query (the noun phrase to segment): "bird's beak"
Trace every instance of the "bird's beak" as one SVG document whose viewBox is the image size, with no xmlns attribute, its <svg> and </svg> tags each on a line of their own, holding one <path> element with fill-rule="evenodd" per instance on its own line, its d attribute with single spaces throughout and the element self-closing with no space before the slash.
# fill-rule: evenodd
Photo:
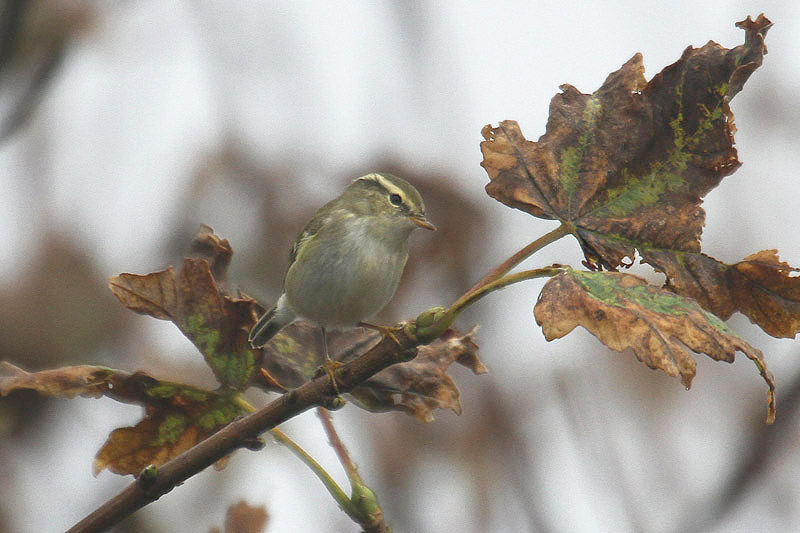
<svg viewBox="0 0 800 533">
<path fill-rule="evenodd" d="M 434 225 L 427 220 L 424 215 L 412 215 L 410 218 L 415 224 L 425 229 L 436 231 L 438 229 Z"/>
</svg>

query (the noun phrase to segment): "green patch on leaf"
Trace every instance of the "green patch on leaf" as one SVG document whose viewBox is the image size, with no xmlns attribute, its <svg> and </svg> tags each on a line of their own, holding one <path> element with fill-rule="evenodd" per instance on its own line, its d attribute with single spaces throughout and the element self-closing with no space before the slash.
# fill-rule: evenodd
<svg viewBox="0 0 800 533">
<path fill-rule="evenodd" d="M 212 354 L 216 351 L 220 338 L 220 332 L 205 325 L 205 318 L 201 313 L 196 313 L 188 316 L 188 322 L 187 333 L 197 347 L 205 354 Z"/>
<path fill-rule="evenodd" d="M 188 425 L 187 416 L 175 414 L 171 414 L 166 416 L 159 426 L 157 437 L 152 443 L 153 445 L 158 446 L 166 444 L 171 444 L 177 441 Z"/>
<path fill-rule="evenodd" d="M 212 369 L 220 383 L 238 390 L 244 387 L 250 379 L 256 367 L 256 358 L 252 349 L 243 347 L 236 353 L 232 353 L 222 350 L 221 336 L 219 331 L 206 325 L 203 315 L 198 312 L 189 316 L 186 331 L 187 335 L 195 344 L 201 352 Z"/>
<path fill-rule="evenodd" d="M 582 116 L 581 123 L 575 127 L 581 132 L 575 145 L 570 145 L 560 152 L 560 180 L 569 200 L 568 210 L 571 214 L 573 196 L 578 188 L 581 169 L 588 149 L 591 145 L 592 133 L 596 128 L 602 113 L 602 105 L 596 97 L 590 97 L 587 101 Z"/>
<path fill-rule="evenodd" d="M 199 427 L 204 430 L 209 430 L 226 425 L 239 416 L 246 414 L 246 410 L 238 404 L 233 396 L 228 396 L 217 401 L 206 411 L 196 418 L 196 422 Z"/>
<path fill-rule="evenodd" d="M 774 378 L 767 368 L 763 353 L 748 344 L 728 329 L 719 318 L 703 310 L 696 301 L 650 284 L 640 277 L 616 272 L 588 272 L 565 269 L 546 283 L 534 309 L 534 314 L 548 341 L 562 337 L 580 325 L 610 348 L 617 351 L 632 350 L 637 358 L 652 368 L 662 370 L 671 376 L 680 376 L 682 382 L 688 389 L 696 372 L 696 363 L 691 353 L 704 354 L 715 360 L 733 362 L 737 350 L 754 362 L 768 386 L 767 403 L 767 422 L 771 423 L 775 416 Z"/>
<path fill-rule="evenodd" d="M 145 390 L 145 394 L 149 397 L 167 399 L 179 396 L 192 402 L 205 402 L 208 398 L 208 392 L 189 386 L 183 386 L 179 384 L 167 382 L 159 382 L 154 386 L 150 387 Z"/>
<path fill-rule="evenodd" d="M 662 315 L 683 316 L 698 312 L 704 315 L 705 319 L 715 328 L 728 335 L 735 335 L 732 331 L 719 317 L 702 309 L 698 303 L 690 299 L 668 291 L 654 291 L 650 285 L 641 285 L 625 286 L 623 282 L 626 278 L 611 277 L 601 272 L 578 271 L 570 269 L 569 271 L 579 284 L 586 290 L 588 295 L 606 304 L 621 307 L 627 307 L 632 303 L 640 307 Z"/>
</svg>

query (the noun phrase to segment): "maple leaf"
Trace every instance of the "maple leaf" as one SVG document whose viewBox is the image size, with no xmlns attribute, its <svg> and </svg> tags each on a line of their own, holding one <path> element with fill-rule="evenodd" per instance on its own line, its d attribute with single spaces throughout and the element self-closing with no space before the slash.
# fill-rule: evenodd
<svg viewBox="0 0 800 533">
<path fill-rule="evenodd" d="M 247 340 L 249 331 L 255 321 L 257 303 L 249 297 L 235 297 L 225 294 L 218 286 L 211 272 L 211 264 L 222 273 L 230 260 L 231 251 L 227 241 L 217 238 L 204 229 L 194 241 L 203 243 L 203 251 L 209 258 L 185 258 L 177 277 L 172 267 L 145 275 L 124 273 L 109 280 L 109 286 L 113 294 L 128 308 L 138 313 L 152 316 L 159 319 L 172 321 L 203 355 L 220 383 L 238 390 L 245 388 L 256 369 L 261 352 L 252 348 Z"/>
<path fill-rule="evenodd" d="M 491 180 L 485 190 L 499 201 L 542 218 L 556 219 L 566 223 L 581 245 L 587 267 L 594 270 L 631 266 L 637 249 L 643 261 L 667 275 L 666 287 L 680 294 L 696 298 L 704 308 L 724 318 L 739 310 L 772 336 L 793 337 L 800 329 L 800 292 L 797 281 L 786 274 L 794 268 L 760 254 L 757 267 L 751 257 L 735 265 L 727 265 L 700 252 L 700 240 L 706 212 L 700 207 L 702 197 L 740 166 L 733 143 L 734 123 L 729 103 L 762 60 L 766 50 L 763 39 L 772 23 L 762 15 L 736 23 L 746 31 L 745 44 L 729 50 L 711 41 L 699 49 L 688 47 L 680 59 L 646 82 L 640 53 L 607 78 L 602 87 L 592 94 L 584 94 L 568 84 L 552 99 L 546 133 L 536 143 L 525 139 L 516 121 L 506 121 L 483 128 L 483 165 Z"/>
<path fill-rule="evenodd" d="M 446 372 L 450 365 L 455 362 L 470 369 L 477 375 L 488 371 L 478 357 L 473 330 L 461 336 L 451 329 L 427 346 L 420 346 L 418 355 L 411 361 L 392 365 L 353 389 L 348 395 L 358 407 L 375 412 L 394 410 L 406 412 L 423 421 L 433 421 L 433 409 L 450 409 L 460 415 L 459 389 Z M 296 322 L 282 330 L 271 343 L 264 347 L 265 354 L 262 364 L 268 375 L 285 388 L 296 387 L 316 375 L 323 357 L 319 328 L 307 322 Z M 333 331 L 328 334 L 328 347 L 336 361 L 347 362 L 359 356 L 380 341 L 381 333 L 370 329 L 350 328 L 345 330 Z M 271 390 L 270 384 L 260 384 Z"/>
<path fill-rule="evenodd" d="M 454 381 L 445 373 L 449 366 L 455 362 L 470 369 L 477 375 L 489 372 L 476 355 L 478 347 L 473 338 L 475 329 L 464 335 L 458 335 L 454 330 L 449 330 L 431 344 L 419 347 L 419 353 L 413 360 L 388 367 L 353 389 L 349 394 L 357 405 L 369 411 L 378 412 L 397 410 L 405 412 L 424 422 L 432 422 L 434 409 L 449 409 L 458 414 L 462 412 L 459 396 L 459 391 Z"/>
<path fill-rule="evenodd" d="M 562 337 L 581 325 L 609 348 L 620 352 L 630 347 L 638 359 L 652 368 L 662 370 L 671 376 L 680 376 L 683 384 L 688 388 L 696 372 L 696 362 L 688 350 L 706 355 L 715 360 L 733 362 L 735 351 L 741 351 L 755 363 L 769 388 L 767 422 L 772 423 L 775 417 L 774 380 L 761 351 L 751 346 L 732 332 L 720 318 L 702 308 L 696 301 L 648 284 L 644 279 L 625 273 L 577 271 L 565 266 L 564 271 L 551 278 L 545 285 L 535 306 L 534 314 L 548 341 Z"/>
<path fill-rule="evenodd" d="M 74 397 L 78 395 L 92 397 L 107 396 L 121 402 L 139 404 L 145 407 L 145 417 L 136 426 L 115 429 L 97 454 L 93 467 L 95 475 L 107 468 L 117 474 L 137 474 L 149 464 L 162 465 L 247 411 L 238 401 L 235 392 L 227 390 L 221 392 L 209 391 L 186 385 L 156 379 L 142 372 L 130 373 L 109 368 L 86 365 L 30 373 L 3 361 L 0 365 L 0 394 L 6 395 L 18 390 L 33 390 L 45 395 Z"/>
<path fill-rule="evenodd" d="M 571 85 L 561 85 L 562 93 L 552 98 L 546 132 L 536 143 L 525 139 L 516 121 L 502 121 L 498 127 L 484 126 L 481 147 L 484 158 L 482 164 L 492 181 L 485 187 L 489 195 L 506 204 L 542 218 L 555 219 L 571 224 L 590 268 L 615 270 L 626 257 L 633 258 L 635 248 L 699 251 L 699 239 L 704 222 L 704 212 L 699 206 L 703 196 L 740 165 L 733 147 L 733 116 L 727 104 L 762 60 L 766 50 L 763 39 L 772 23 L 762 16 L 737 23 L 746 30 L 745 44 L 729 50 L 711 41 L 700 49 L 686 48 L 680 60 L 661 71 L 649 83 L 644 79 L 642 56 L 638 54 L 609 76 L 594 94 L 583 94 Z"/>
</svg>

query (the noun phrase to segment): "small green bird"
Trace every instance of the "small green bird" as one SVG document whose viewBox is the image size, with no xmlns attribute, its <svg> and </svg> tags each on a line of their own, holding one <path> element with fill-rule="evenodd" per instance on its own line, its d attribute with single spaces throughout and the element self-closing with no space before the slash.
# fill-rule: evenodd
<svg viewBox="0 0 800 533">
<path fill-rule="evenodd" d="M 298 318 L 306 318 L 321 327 L 326 362 L 329 372 L 332 364 L 327 351 L 326 328 L 353 326 L 382 309 L 394 295 L 408 257 L 408 239 L 415 228 L 436 229 L 426 218 L 423 200 L 418 191 L 404 179 L 385 173 L 371 173 L 354 180 L 340 196 L 321 207 L 306 224 L 294 243 L 284 283 L 284 292 L 274 307 L 264 314 L 252 329 L 248 338 L 254 347 L 262 347 L 284 327 Z"/>
</svg>

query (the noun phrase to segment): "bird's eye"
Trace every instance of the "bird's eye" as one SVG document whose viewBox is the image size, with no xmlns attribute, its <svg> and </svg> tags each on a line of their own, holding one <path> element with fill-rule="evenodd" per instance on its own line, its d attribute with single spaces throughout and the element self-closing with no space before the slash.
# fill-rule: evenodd
<svg viewBox="0 0 800 533">
<path fill-rule="evenodd" d="M 398 194 L 394 193 L 389 195 L 389 199 L 392 204 L 396 206 L 400 206 L 402 203 L 402 197 Z"/>
</svg>

